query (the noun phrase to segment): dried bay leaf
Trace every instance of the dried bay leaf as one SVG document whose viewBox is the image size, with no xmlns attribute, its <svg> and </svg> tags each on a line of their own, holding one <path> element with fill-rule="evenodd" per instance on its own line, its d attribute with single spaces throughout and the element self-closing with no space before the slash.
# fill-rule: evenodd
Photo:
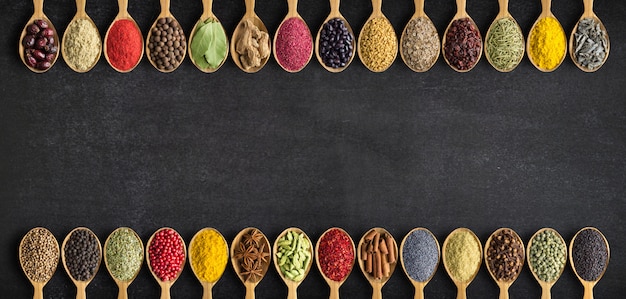
<svg viewBox="0 0 626 299">
<path fill-rule="evenodd" d="M 199 68 L 203 69 L 212 68 L 217 68 L 227 56 L 227 40 L 225 32 L 220 23 L 213 19 L 207 19 L 196 31 L 196 32 L 191 43 L 191 49 L 193 58 Z"/>
</svg>

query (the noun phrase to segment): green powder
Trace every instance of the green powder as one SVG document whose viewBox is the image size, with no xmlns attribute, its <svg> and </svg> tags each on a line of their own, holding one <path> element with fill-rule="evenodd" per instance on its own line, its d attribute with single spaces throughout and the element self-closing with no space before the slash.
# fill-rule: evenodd
<svg viewBox="0 0 626 299">
<path fill-rule="evenodd" d="M 552 282 L 558 278 L 566 264 L 566 245 L 559 235 L 555 232 L 551 230 L 546 230 L 533 237 L 530 242 L 529 259 L 529 265 L 531 269 L 541 281 Z"/>
<path fill-rule="evenodd" d="M 99 33 L 96 27 L 87 19 L 76 19 L 69 24 L 64 37 L 64 42 L 62 50 L 64 59 L 68 65 L 73 69 L 82 72 L 87 71 L 95 65 L 100 55 L 102 46 Z"/>
<path fill-rule="evenodd" d="M 468 230 L 457 230 L 448 235 L 447 243 L 444 249 L 445 251 L 445 258 L 444 263 L 451 277 L 455 280 L 462 282 L 467 282 L 471 280 L 479 268 L 481 263 L 481 245 L 478 240 L 472 232 Z"/>
<path fill-rule="evenodd" d="M 195 32 L 191 41 L 191 55 L 197 66 L 201 69 L 215 69 L 220 66 L 222 62 L 226 59 L 228 46 L 226 35 L 220 22 L 209 18 L 199 25 Z"/>
<path fill-rule="evenodd" d="M 501 71 L 511 71 L 520 63 L 524 55 L 524 40 L 522 31 L 514 19 L 508 18 L 503 18 L 494 22 L 491 26 L 485 41 L 485 52 L 488 59 L 495 68 Z"/>
<path fill-rule="evenodd" d="M 134 232 L 128 228 L 119 228 L 112 233 L 105 245 L 105 249 L 106 263 L 110 273 L 114 278 L 123 281 L 129 281 L 138 273 L 141 268 L 143 261 L 143 246 L 142 242 Z"/>
</svg>

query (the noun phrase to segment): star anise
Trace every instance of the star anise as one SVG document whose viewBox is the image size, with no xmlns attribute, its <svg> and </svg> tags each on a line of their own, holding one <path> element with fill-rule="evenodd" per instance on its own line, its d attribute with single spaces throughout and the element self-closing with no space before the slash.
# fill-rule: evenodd
<svg viewBox="0 0 626 299">
<path fill-rule="evenodd" d="M 246 281 L 255 282 L 259 280 L 263 277 L 263 270 L 259 261 L 256 261 L 250 269 L 245 269 L 247 270 L 241 273 L 241 274 L 246 277 Z"/>
<path fill-rule="evenodd" d="M 235 259 L 242 259 L 249 254 L 250 247 L 246 247 L 244 243 L 242 242 L 240 242 L 237 249 L 235 251 L 235 256 L 234 254 Z"/>
<path fill-rule="evenodd" d="M 258 250 L 257 259 L 261 260 L 260 261 L 260 262 L 267 263 L 269 262 L 269 259 L 270 253 L 265 251 L 265 243 L 262 243 L 259 249 Z"/>
<path fill-rule="evenodd" d="M 257 247 L 259 246 L 259 243 L 264 237 L 262 233 L 256 229 L 253 229 L 252 231 L 245 235 L 244 236 L 244 241 L 245 245 L 249 246 L 253 246 L 253 245 Z"/>
</svg>

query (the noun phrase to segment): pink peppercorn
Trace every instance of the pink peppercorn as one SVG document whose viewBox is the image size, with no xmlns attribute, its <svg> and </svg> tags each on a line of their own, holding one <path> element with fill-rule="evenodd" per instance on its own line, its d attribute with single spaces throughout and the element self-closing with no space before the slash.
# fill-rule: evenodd
<svg viewBox="0 0 626 299">
<path fill-rule="evenodd" d="M 312 37 L 308 27 L 302 19 L 294 17 L 285 20 L 279 28 L 276 36 L 275 45 L 275 55 L 278 62 L 285 70 L 292 72 L 297 72 L 304 68 L 308 62 L 312 54 L 313 44 Z"/>
<path fill-rule="evenodd" d="M 185 259 L 185 252 L 184 243 L 181 236 L 175 231 L 168 228 L 157 231 L 149 245 L 148 249 L 150 266 L 155 275 L 162 281 L 169 281 L 175 279 L 182 270 Z"/>
</svg>

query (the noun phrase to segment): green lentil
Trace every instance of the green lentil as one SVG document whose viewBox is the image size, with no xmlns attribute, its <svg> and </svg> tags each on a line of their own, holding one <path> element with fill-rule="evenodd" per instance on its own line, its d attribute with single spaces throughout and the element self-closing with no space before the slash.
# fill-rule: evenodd
<svg viewBox="0 0 626 299">
<path fill-rule="evenodd" d="M 304 233 L 298 233 L 294 230 L 289 231 L 277 241 L 277 246 L 276 261 L 282 274 L 289 279 L 296 282 L 303 280 L 312 261 L 311 250 L 311 243 Z"/>
<path fill-rule="evenodd" d="M 489 61 L 497 70 L 506 72 L 514 69 L 521 61 L 524 55 L 524 38 L 521 29 L 513 18 L 503 18 L 495 21 L 491 26 L 485 41 L 485 53 Z"/>
<path fill-rule="evenodd" d="M 375 72 L 381 72 L 387 69 L 394 62 L 398 48 L 396 35 L 392 25 L 387 19 L 383 17 L 375 18 L 366 23 L 359 37 L 359 56 L 364 65 L 369 69 Z"/>
<path fill-rule="evenodd" d="M 106 265 L 112 277 L 121 281 L 127 281 L 132 280 L 141 268 L 143 261 L 143 245 L 141 240 L 131 228 L 119 228 L 111 234 L 106 242 L 105 249 Z"/>
<path fill-rule="evenodd" d="M 564 241 L 558 233 L 552 230 L 546 230 L 539 233 L 530 240 L 529 257 L 529 265 L 531 270 L 541 281 L 550 282 L 557 280 L 565 266 L 566 260 L 566 245 Z"/>
</svg>

